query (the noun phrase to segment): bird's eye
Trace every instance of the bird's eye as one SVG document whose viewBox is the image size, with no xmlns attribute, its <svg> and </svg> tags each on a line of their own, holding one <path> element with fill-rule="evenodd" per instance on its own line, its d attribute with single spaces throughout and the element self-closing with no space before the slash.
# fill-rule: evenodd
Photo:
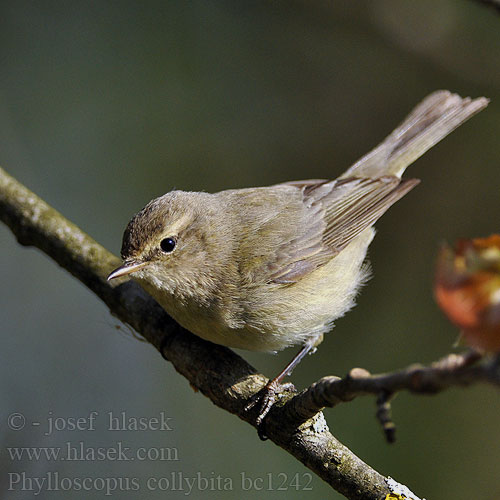
<svg viewBox="0 0 500 500">
<path fill-rule="evenodd" d="M 175 249 L 176 243 L 175 239 L 168 237 L 169 238 L 165 238 L 160 242 L 160 246 L 163 252 L 168 253 L 170 253 Z"/>
</svg>

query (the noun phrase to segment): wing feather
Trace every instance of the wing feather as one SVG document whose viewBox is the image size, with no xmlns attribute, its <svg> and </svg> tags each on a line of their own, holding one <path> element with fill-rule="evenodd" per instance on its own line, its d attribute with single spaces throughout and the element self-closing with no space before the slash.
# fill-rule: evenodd
<svg viewBox="0 0 500 500">
<path fill-rule="evenodd" d="M 300 231 L 291 241 L 285 242 L 276 251 L 275 258 L 267 267 L 268 281 L 276 283 L 294 283 L 318 267 L 326 263 L 341 251 L 357 236 L 364 230 L 373 225 L 386 210 L 416 185 L 419 181 L 415 179 L 403 180 L 395 176 L 385 176 L 376 179 L 364 178 L 349 178 L 329 182 L 321 181 L 296 181 L 290 185 L 300 190 L 302 197 L 302 217 Z"/>
</svg>

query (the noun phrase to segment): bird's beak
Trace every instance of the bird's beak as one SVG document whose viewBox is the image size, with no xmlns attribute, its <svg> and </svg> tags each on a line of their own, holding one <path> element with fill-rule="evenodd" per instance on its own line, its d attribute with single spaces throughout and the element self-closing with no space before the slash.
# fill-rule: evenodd
<svg viewBox="0 0 500 500">
<path fill-rule="evenodd" d="M 120 266 L 111 272 L 107 278 L 108 281 L 112 280 L 112 279 L 124 276 L 133 273 L 137 271 L 149 263 L 146 261 L 137 261 L 131 260 L 125 262 Z"/>
</svg>

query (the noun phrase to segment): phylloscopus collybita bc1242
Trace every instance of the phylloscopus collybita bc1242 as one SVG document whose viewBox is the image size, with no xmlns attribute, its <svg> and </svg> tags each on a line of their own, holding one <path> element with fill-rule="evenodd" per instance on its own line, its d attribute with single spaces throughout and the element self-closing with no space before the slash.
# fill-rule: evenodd
<svg viewBox="0 0 500 500">
<path fill-rule="evenodd" d="M 419 183 L 418 179 L 400 179 L 406 167 L 461 124 L 488 104 L 487 98 L 464 98 L 446 91 L 436 91 L 425 98 L 384 141 L 335 180 L 309 180 L 283 183 L 267 187 L 227 190 L 216 193 L 173 191 L 153 200 L 131 219 L 124 233 L 121 253 L 124 263 L 110 274 L 108 280 L 131 274 L 178 323 L 200 337 L 225 346 L 258 351 L 276 351 L 299 343 L 302 349 L 287 367 L 268 385 L 258 420 L 259 425 L 272 403 L 272 396 L 282 380 L 306 354 L 317 346 L 336 320 L 353 307 L 356 294 L 368 275 L 365 255 L 374 235 L 373 225 L 389 207 Z"/>
</svg>

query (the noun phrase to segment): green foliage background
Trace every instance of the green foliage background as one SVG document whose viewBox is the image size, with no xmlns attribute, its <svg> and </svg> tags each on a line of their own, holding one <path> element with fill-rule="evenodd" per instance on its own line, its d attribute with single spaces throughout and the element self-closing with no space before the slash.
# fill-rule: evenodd
<svg viewBox="0 0 500 500">
<path fill-rule="evenodd" d="M 376 372 L 393 370 L 415 362 L 430 362 L 451 351 L 457 333 L 433 303 L 432 280 L 435 256 L 440 241 L 499 233 L 500 179 L 500 18 L 495 11 L 468 0 L 421 0 L 248 2 L 215 0 L 152 2 L 39 2 L 4 0 L 0 6 L 0 164 L 109 249 L 119 253 L 122 232 L 130 217 L 150 199 L 174 188 L 212 191 L 304 178 L 333 178 L 386 136 L 415 104 L 431 91 L 444 87 L 464 95 L 491 97 L 491 105 L 411 167 L 408 175 L 421 178 L 423 183 L 388 212 L 377 226 L 378 234 L 369 252 L 374 275 L 352 312 L 340 321 L 313 358 L 306 359 L 292 377 L 299 389 L 326 374 L 342 375 L 356 365 Z M 52 471 L 66 477 L 136 477 L 141 490 L 115 492 L 116 499 L 165 498 L 165 492 L 147 490 L 146 481 L 180 472 L 187 478 L 231 478 L 232 490 L 168 491 L 168 498 L 342 498 L 316 477 L 305 492 L 307 469 L 270 443 L 259 442 L 252 428 L 220 410 L 191 388 L 149 345 L 137 342 L 90 292 L 39 252 L 18 246 L 8 230 L 0 226 L 0 308 L 1 312 L 0 417 L 0 490 L 5 498 L 31 498 L 30 493 L 9 489 L 9 472 L 41 477 Z M 500 402 L 497 389 L 479 386 L 430 397 L 400 395 L 393 405 L 399 441 L 387 446 L 375 421 L 373 398 L 364 398 L 325 413 L 332 432 L 375 469 L 398 480 L 428 499 L 499 498 Z M 68 441 L 88 447 L 176 447 L 179 461 L 11 461 L 6 446 L 64 446 Z M 155 417 L 164 411 L 174 431 L 108 431 L 107 414 L 111 411 L 131 417 Z M 88 417 L 90 411 L 99 412 L 95 431 L 60 431 L 45 437 L 48 417 Z M 271 377 L 293 353 L 288 351 L 277 356 L 243 353 L 244 357 Z M 103 498 L 103 492 L 43 491 L 37 498 Z M 28 424 L 23 431 L 8 430 L 7 416 L 15 411 L 25 414 Z M 240 475 L 266 481 L 243 491 Z M 290 484 L 298 473 L 299 490 Z M 285 490 L 277 490 L 285 477 Z"/>
</svg>

